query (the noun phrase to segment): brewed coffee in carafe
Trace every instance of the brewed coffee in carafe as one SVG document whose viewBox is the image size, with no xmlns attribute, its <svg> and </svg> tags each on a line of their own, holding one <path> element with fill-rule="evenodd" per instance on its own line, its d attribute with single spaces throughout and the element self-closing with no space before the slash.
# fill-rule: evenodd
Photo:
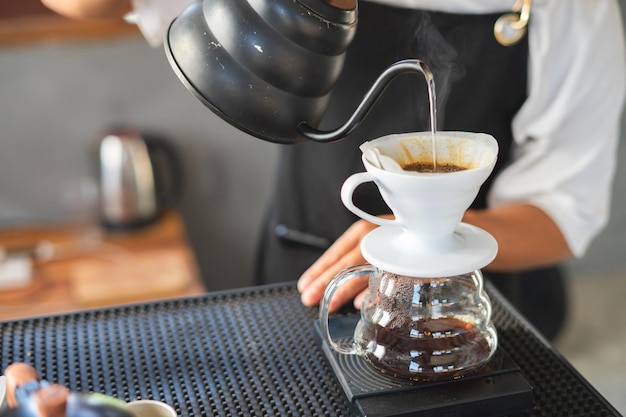
<svg viewBox="0 0 626 417">
<path fill-rule="evenodd" d="M 375 278 L 370 281 L 370 289 L 362 305 L 362 316 L 355 330 L 354 341 L 356 353 L 360 355 L 375 368 L 391 376 L 418 381 L 434 381 L 454 378 L 476 369 L 490 358 L 495 350 L 497 339 L 494 326 L 489 322 L 490 311 L 489 302 L 482 290 L 482 277 L 477 272 L 444 278 L 418 278 L 399 275 L 374 269 Z"/>
</svg>

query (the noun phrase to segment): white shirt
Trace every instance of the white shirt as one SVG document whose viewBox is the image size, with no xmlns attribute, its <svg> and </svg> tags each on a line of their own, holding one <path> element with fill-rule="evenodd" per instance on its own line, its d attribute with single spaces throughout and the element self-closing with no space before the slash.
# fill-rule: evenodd
<svg viewBox="0 0 626 417">
<path fill-rule="evenodd" d="M 491 188 L 487 203 L 492 208 L 518 202 L 524 202 L 537 206 L 547 213 L 559 227 L 575 256 L 582 256 L 593 239 L 608 222 L 612 182 L 615 171 L 620 130 L 620 121 L 626 89 L 626 50 L 619 6 L 616 0 L 533 0 L 528 31 L 529 43 L 528 98 L 512 122 L 515 147 L 513 162 L 501 172 Z M 170 21 L 182 11 L 192 0 L 134 0 L 137 22 L 149 42 L 153 45 L 160 44 Z M 511 11 L 515 0 L 368 0 L 393 6 L 473 14 Z"/>
</svg>

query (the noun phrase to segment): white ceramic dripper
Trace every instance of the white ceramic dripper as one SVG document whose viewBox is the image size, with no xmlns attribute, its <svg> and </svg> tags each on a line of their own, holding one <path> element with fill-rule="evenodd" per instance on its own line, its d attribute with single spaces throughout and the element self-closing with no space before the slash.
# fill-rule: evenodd
<svg viewBox="0 0 626 417">
<path fill-rule="evenodd" d="M 496 140 L 488 134 L 464 132 L 437 132 L 435 140 L 437 160 L 439 164 L 448 163 L 464 167 L 461 171 L 441 173 L 422 173 L 411 171 L 386 170 L 367 158 L 374 151 L 391 158 L 402 166 L 416 162 L 432 162 L 433 144 L 431 131 L 386 136 L 361 145 L 366 172 L 357 173 L 348 178 L 342 187 L 341 196 L 344 205 L 359 217 L 381 226 L 368 234 L 361 243 L 361 250 L 367 261 L 385 270 L 404 275 L 426 277 L 451 276 L 482 268 L 494 259 L 497 249 L 497 244 L 494 238 L 483 230 L 461 222 L 463 215 L 475 198 L 481 186 L 493 169 L 497 158 L 498 146 Z M 352 194 L 359 185 L 372 181 L 376 184 L 383 198 L 395 216 L 394 220 L 380 218 L 364 211 L 353 203 Z"/>
</svg>

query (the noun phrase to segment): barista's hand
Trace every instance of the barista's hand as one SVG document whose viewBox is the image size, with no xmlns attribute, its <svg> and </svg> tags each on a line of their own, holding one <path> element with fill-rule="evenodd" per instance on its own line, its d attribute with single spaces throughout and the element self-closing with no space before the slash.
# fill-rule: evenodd
<svg viewBox="0 0 626 417">
<path fill-rule="evenodd" d="M 350 266 L 366 263 L 360 251 L 360 244 L 365 235 L 378 226 L 363 220 L 359 220 L 352 225 L 311 267 L 306 270 L 299 280 L 297 286 L 301 294 L 301 301 L 307 306 L 317 305 L 321 300 L 326 286 L 337 273 Z M 359 309 L 368 283 L 368 277 L 364 276 L 350 281 L 337 290 L 330 304 L 329 311 L 334 311 L 354 298 L 354 305 Z M 389 218 L 393 216 L 383 216 Z"/>
</svg>

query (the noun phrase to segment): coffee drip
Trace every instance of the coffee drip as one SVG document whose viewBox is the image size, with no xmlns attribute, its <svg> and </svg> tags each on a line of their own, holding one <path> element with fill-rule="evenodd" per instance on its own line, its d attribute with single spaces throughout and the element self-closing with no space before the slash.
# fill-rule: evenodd
<svg viewBox="0 0 626 417">
<path fill-rule="evenodd" d="M 330 346 L 339 353 L 359 355 L 375 368 L 388 375 L 416 381 L 437 381 L 455 379 L 477 370 L 491 358 L 497 347 L 497 335 L 491 320 L 491 303 L 484 290 L 481 269 L 492 261 L 497 251 L 497 244 L 494 238 L 484 230 L 462 222 L 462 218 L 495 165 L 498 149 L 497 142 L 490 135 L 465 132 L 438 132 L 432 131 L 387 136 L 362 144 L 363 160 L 366 171 L 354 174 L 345 181 L 341 191 L 342 201 L 347 208 L 361 218 L 380 226 L 366 235 L 361 243 L 361 252 L 369 264 L 351 267 L 339 273 L 328 285 L 320 309 L 320 325 L 322 335 Z M 328 306 L 337 289 L 348 282 L 364 275 L 369 275 L 369 291 L 364 298 L 360 320 L 356 327 L 353 340 L 348 343 L 333 340 L 328 329 Z M 368 182 L 375 182 L 383 199 L 394 213 L 394 219 L 384 219 L 364 211 L 353 203 L 352 195 L 360 185 Z M 441 165 L 454 165 L 463 169 L 451 172 L 423 172 L 398 169 L 386 169 L 377 162 L 375 155 L 390 159 L 399 167 L 437 159 Z"/>
</svg>

